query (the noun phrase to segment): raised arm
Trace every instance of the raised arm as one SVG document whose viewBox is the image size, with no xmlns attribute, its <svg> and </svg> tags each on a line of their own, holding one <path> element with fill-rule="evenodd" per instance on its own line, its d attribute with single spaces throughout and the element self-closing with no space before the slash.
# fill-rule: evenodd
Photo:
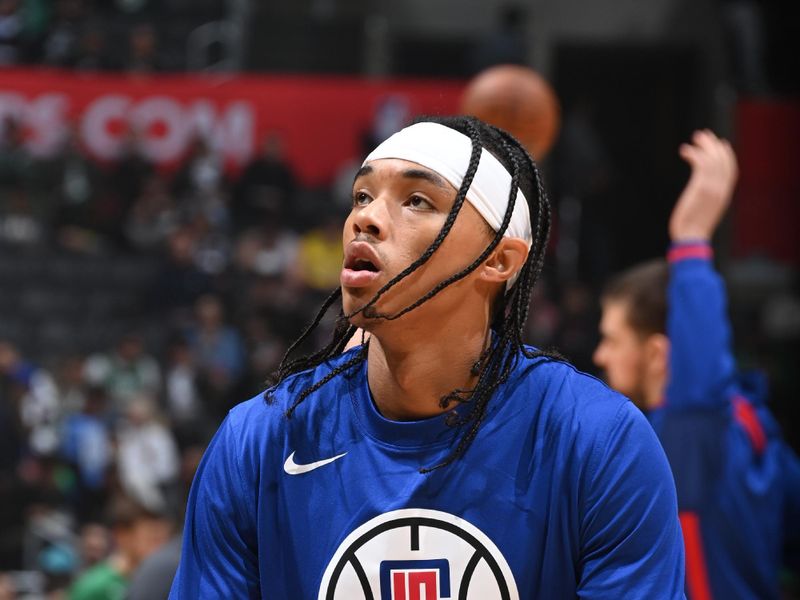
<svg viewBox="0 0 800 600">
<path fill-rule="evenodd" d="M 691 144 L 681 145 L 680 155 L 691 167 L 691 176 L 674 209 L 669 222 L 669 231 L 672 244 L 668 257 L 671 265 L 668 298 L 667 333 L 670 341 L 670 377 L 666 392 L 667 406 L 674 408 L 697 408 L 718 406 L 727 401 L 726 389 L 735 374 L 724 284 L 713 267 L 710 242 L 714 232 L 730 204 L 737 175 L 736 157 L 729 143 L 716 137 L 711 131 L 695 131 Z"/>
</svg>

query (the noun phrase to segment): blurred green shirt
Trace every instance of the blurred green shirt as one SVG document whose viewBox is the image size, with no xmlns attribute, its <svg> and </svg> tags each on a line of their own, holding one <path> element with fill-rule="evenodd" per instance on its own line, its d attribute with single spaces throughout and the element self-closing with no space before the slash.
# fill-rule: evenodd
<svg viewBox="0 0 800 600">
<path fill-rule="evenodd" d="M 85 572 L 74 582 L 69 591 L 68 600 L 124 600 L 129 581 L 107 561 L 103 561 Z"/>
</svg>

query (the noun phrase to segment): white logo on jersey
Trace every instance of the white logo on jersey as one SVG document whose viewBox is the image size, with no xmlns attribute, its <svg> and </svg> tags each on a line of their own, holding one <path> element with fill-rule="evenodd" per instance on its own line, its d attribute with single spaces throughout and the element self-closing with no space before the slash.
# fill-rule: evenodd
<svg viewBox="0 0 800 600">
<path fill-rule="evenodd" d="M 346 455 L 346 452 L 327 459 L 322 460 L 306 464 L 298 464 L 294 462 L 294 458 L 295 452 L 292 452 L 286 460 L 284 464 L 284 469 L 287 474 L 296 475 L 306 473 L 328 464 Z"/>
<path fill-rule="evenodd" d="M 445 512 L 422 509 L 401 509 L 377 516 L 350 533 L 340 545 L 326 568 L 319 590 L 318 600 L 438 600 L 446 598 L 474 600 L 520 600 L 513 575 L 503 555 L 489 537 L 466 520 Z"/>
</svg>

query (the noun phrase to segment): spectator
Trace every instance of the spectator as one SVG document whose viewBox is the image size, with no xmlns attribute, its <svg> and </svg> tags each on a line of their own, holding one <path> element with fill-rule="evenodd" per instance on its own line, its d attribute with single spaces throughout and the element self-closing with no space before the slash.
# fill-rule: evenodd
<svg viewBox="0 0 800 600">
<path fill-rule="evenodd" d="M 166 600 L 180 560 L 182 545 L 182 534 L 178 530 L 171 540 L 144 561 L 133 575 L 128 592 L 127 600 Z M 186 449 L 182 457 L 181 472 L 181 485 L 183 493 L 182 501 L 180 505 L 182 510 L 189 493 L 190 487 L 204 450 L 204 447 L 194 446 Z M 176 515 L 178 522 L 183 520 L 183 510 Z"/>
<path fill-rule="evenodd" d="M 174 231 L 167 240 L 167 256 L 148 294 L 148 304 L 151 314 L 157 314 L 177 326 L 188 326 L 195 301 L 202 295 L 213 291 L 214 284 L 210 275 L 199 268 L 195 260 L 197 241 L 194 233 L 187 227 L 181 227 Z"/>
<path fill-rule="evenodd" d="M 142 74 L 154 73 L 162 70 L 161 61 L 158 52 L 158 41 L 156 32 L 153 26 L 148 24 L 141 24 L 132 28 L 129 35 L 129 51 L 126 69 L 129 73 Z"/>
<path fill-rule="evenodd" d="M 279 133 L 273 131 L 266 135 L 263 142 L 261 154 L 246 167 L 235 187 L 233 199 L 233 219 L 238 232 L 275 220 L 279 223 L 290 222 L 294 207 L 294 201 L 297 187 L 294 174 L 285 158 L 283 139 Z"/>
<path fill-rule="evenodd" d="M 245 328 L 247 339 L 249 363 L 248 373 L 249 377 L 248 386 L 255 391 L 263 387 L 264 373 L 271 373 L 276 369 L 286 350 L 286 345 L 283 341 L 270 326 L 270 319 L 253 315 L 246 322 Z"/>
<path fill-rule="evenodd" d="M 176 443 L 171 433 L 158 417 L 154 401 L 146 395 L 140 395 L 131 401 L 126 412 L 126 420 L 120 428 L 118 438 L 118 472 L 120 481 L 126 494 L 152 511 L 164 513 L 174 508 L 176 487 L 179 474 L 179 456 Z"/>
<path fill-rule="evenodd" d="M 289 229 L 281 226 L 280 220 L 263 220 L 257 226 L 246 231 L 239 236 L 236 250 L 236 264 L 241 270 L 261 276 L 281 278 L 285 276 L 297 259 L 298 243 L 298 237 Z"/>
<path fill-rule="evenodd" d="M 110 532 L 106 526 L 98 522 L 87 522 L 81 527 L 79 535 L 80 542 L 81 569 L 84 571 L 96 565 L 107 558 L 111 550 L 111 545 Z M 94 516 L 96 519 L 98 514 L 102 514 L 102 511 L 98 511 Z"/>
<path fill-rule="evenodd" d="M 125 226 L 125 234 L 130 245 L 139 251 L 151 251 L 162 246 L 169 235 L 177 226 L 178 218 L 173 199 L 163 178 L 157 174 L 153 174 L 145 179 L 141 194 L 135 199 L 127 216 Z"/>
<path fill-rule="evenodd" d="M 209 431 L 212 427 L 208 420 L 208 416 L 200 388 L 199 375 L 188 343 L 183 336 L 174 338 L 170 343 L 168 350 L 168 361 L 165 380 L 166 405 L 173 431 L 181 448 L 199 440 L 203 440 L 214 431 Z"/>
<path fill-rule="evenodd" d="M 159 365 L 153 357 L 145 353 L 144 340 L 136 333 L 129 333 L 121 338 L 114 351 L 107 354 L 97 354 L 89 357 L 85 369 L 85 377 L 90 384 L 103 387 L 108 394 L 111 402 L 112 419 L 116 419 L 124 413 L 131 400 L 138 395 L 145 394 L 156 395 L 161 389 L 161 374 Z"/>
<path fill-rule="evenodd" d="M 55 17 L 44 43 L 44 62 L 53 66 L 68 67 L 73 66 L 78 57 L 82 23 L 85 16 L 85 5 L 83 0 L 56 0 L 55 7 Z"/>
<path fill-rule="evenodd" d="M 83 410 L 86 402 L 87 392 L 84 376 L 85 362 L 85 357 L 81 355 L 72 355 L 64 358 L 59 366 L 57 380 L 59 399 L 63 418 L 68 417 Z"/>
<path fill-rule="evenodd" d="M 20 0 L 0 0 L 0 66 L 6 66 L 13 65 L 19 62 L 21 53 L 20 48 L 22 41 L 23 26 L 20 14 Z"/>
<path fill-rule="evenodd" d="M 111 58 L 105 34 L 100 23 L 92 23 L 84 28 L 80 35 L 76 57 L 74 65 L 74 70 L 85 72 L 98 72 L 112 70 L 115 66 Z"/>
<path fill-rule="evenodd" d="M 58 391 L 52 376 L 45 370 L 23 359 L 15 347 L 7 342 L 0 341 L 0 374 L 8 378 L 11 396 L 17 399 L 19 410 L 19 417 L 27 436 L 27 447 L 37 454 L 50 455 L 57 449 L 58 441 L 57 427 L 60 416 L 60 408 L 58 398 Z"/>
<path fill-rule="evenodd" d="M 0 240 L 20 247 L 32 247 L 41 246 L 45 239 L 45 230 L 42 222 L 34 213 L 27 190 L 21 187 L 16 187 L 8 191 L 5 204 L 5 215 L 0 218 Z"/>
<path fill-rule="evenodd" d="M 170 523 L 158 513 L 148 509 L 125 497 L 118 497 L 112 505 L 110 519 L 115 548 L 114 552 L 105 560 L 90 568 L 79 577 L 70 588 L 68 595 L 69 600 L 93 600 L 124 597 L 129 581 L 130 576 L 142 561 L 162 546 L 170 536 Z"/>
<path fill-rule="evenodd" d="M 56 217 L 57 236 L 60 244 L 68 249 L 78 252 L 96 253 L 109 244 L 117 241 L 122 223 L 123 211 L 121 201 L 113 194 L 109 193 L 109 183 L 105 173 L 98 164 L 87 155 L 82 146 L 77 131 L 71 129 L 65 137 L 63 146 L 52 167 L 54 172 L 56 196 L 58 200 Z"/>
<path fill-rule="evenodd" d="M 69 586 L 77 567 L 78 559 L 75 551 L 71 545 L 66 543 L 54 543 L 46 546 L 39 553 L 37 559 L 38 570 L 44 575 L 44 591 L 47 598 L 63 598 Z"/>
<path fill-rule="evenodd" d="M 64 422 L 62 436 L 62 455 L 77 470 L 78 490 L 76 501 L 76 512 L 80 521 L 85 521 L 102 511 L 107 498 L 108 472 L 113 460 L 110 433 L 105 419 L 106 393 L 103 387 L 93 387 L 88 391 L 84 407 L 80 412 L 70 415 Z"/>
<path fill-rule="evenodd" d="M 35 177 L 34 160 L 25 144 L 25 136 L 24 129 L 21 123 L 15 119 L 8 117 L 1 122 L 2 128 L 0 132 L 0 203 L 13 193 L 22 189 L 27 190 Z"/>
<path fill-rule="evenodd" d="M 341 220 L 339 214 L 331 214 L 325 220 L 321 226 L 311 230 L 302 236 L 299 243 L 298 256 L 294 271 L 294 276 L 311 290 L 323 293 L 339 285 L 339 279 L 343 258 L 341 246 Z"/>
<path fill-rule="evenodd" d="M 196 303 L 196 324 L 187 331 L 187 340 L 205 390 L 214 404 L 214 416 L 222 417 L 230 407 L 231 393 L 240 382 L 245 368 L 245 356 L 243 342 L 238 332 L 232 327 L 226 324 L 224 310 L 221 300 L 217 296 L 204 295 Z"/>
<path fill-rule="evenodd" d="M 120 195 L 122 204 L 127 213 L 133 205 L 135 200 L 140 197 L 144 188 L 155 170 L 153 165 L 143 153 L 142 148 L 141 133 L 131 125 L 127 130 L 121 144 L 119 157 L 112 168 L 112 176 L 116 186 L 116 190 Z"/>
<path fill-rule="evenodd" d="M 174 178 L 172 191 L 189 220 L 198 215 L 203 215 L 213 228 L 224 228 L 228 223 L 228 211 L 226 203 L 226 185 L 221 157 L 214 150 L 207 139 L 201 135 L 197 135 L 190 144 L 188 154 L 182 166 Z"/>
</svg>

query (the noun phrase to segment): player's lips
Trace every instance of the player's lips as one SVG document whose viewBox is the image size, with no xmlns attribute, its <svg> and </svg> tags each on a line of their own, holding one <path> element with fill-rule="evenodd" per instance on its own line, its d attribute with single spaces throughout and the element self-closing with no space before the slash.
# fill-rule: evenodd
<svg viewBox="0 0 800 600">
<path fill-rule="evenodd" d="M 346 247 L 344 262 L 340 277 L 341 284 L 345 287 L 363 287 L 369 285 L 378 278 L 382 269 L 380 258 L 370 244 L 366 242 L 354 241 Z"/>
</svg>

